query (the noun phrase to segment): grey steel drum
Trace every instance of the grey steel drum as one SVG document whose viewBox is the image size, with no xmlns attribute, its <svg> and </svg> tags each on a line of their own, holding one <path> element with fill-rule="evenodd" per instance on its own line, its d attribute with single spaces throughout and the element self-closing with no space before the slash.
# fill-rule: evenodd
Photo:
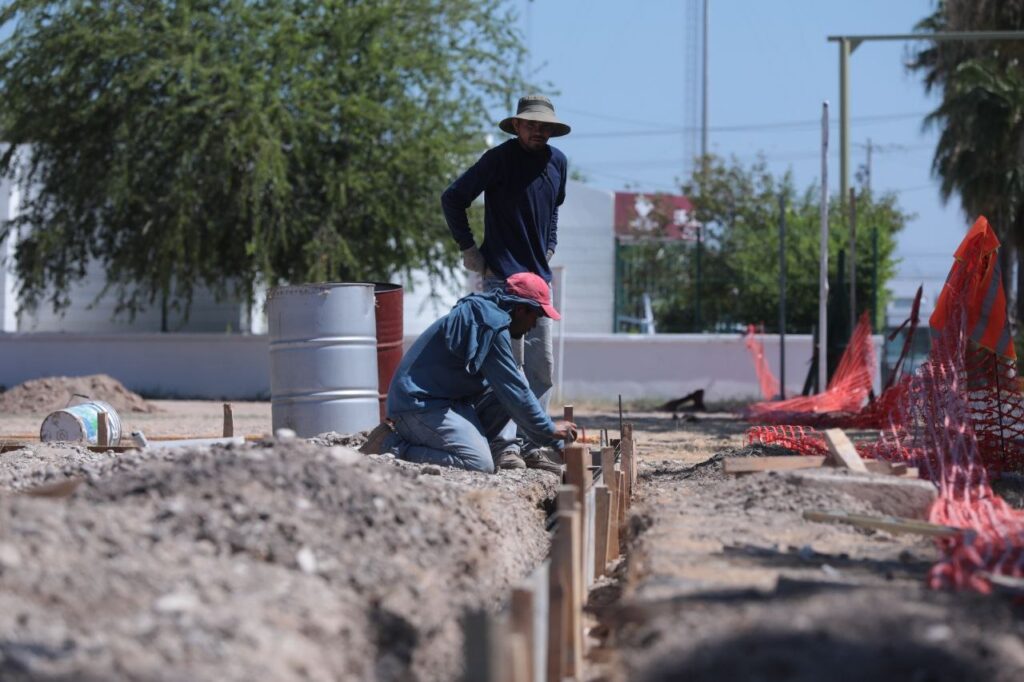
<svg viewBox="0 0 1024 682">
<path fill-rule="evenodd" d="M 327 431 L 350 433 L 370 429 L 379 424 L 377 359 L 374 285 L 369 283 L 316 283 L 278 287 L 268 292 L 266 308 L 269 329 L 270 351 L 272 418 L 273 429 L 290 428 L 300 437 L 311 437 Z"/>
</svg>

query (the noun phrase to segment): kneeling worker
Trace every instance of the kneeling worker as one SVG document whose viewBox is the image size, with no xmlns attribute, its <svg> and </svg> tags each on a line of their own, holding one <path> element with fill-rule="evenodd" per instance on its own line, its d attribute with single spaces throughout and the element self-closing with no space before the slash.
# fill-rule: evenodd
<svg viewBox="0 0 1024 682">
<path fill-rule="evenodd" d="M 392 379 L 386 407 L 393 426 L 382 424 L 371 435 L 363 452 L 389 451 L 408 461 L 443 465 L 491 473 L 496 468 L 536 468 L 559 472 L 561 467 L 538 450 L 522 459 L 516 433 L 516 424 L 537 443 L 558 448 L 572 433 L 576 425 L 563 421 L 554 423 L 538 402 L 513 357 L 511 342 L 533 329 L 542 315 L 558 321 L 560 316 L 551 303 L 549 287 L 542 278 L 532 273 L 519 273 L 507 278 L 504 288 L 467 296 L 460 300 L 447 315 L 430 325 L 404 356 Z"/>
</svg>

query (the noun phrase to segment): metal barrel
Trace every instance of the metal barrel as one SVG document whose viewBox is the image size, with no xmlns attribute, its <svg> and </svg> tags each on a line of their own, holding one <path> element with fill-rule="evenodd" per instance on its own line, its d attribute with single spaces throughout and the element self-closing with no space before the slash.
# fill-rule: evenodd
<svg viewBox="0 0 1024 682">
<path fill-rule="evenodd" d="M 290 428 L 301 437 L 310 437 L 329 431 L 349 433 L 371 429 L 379 423 L 377 360 L 374 285 L 370 283 L 315 283 L 277 287 L 268 292 L 266 306 L 270 344 L 271 392 L 273 429 Z"/>
<path fill-rule="evenodd" d="M 401 285 L 386 283 L 375 283 L 375 290 L 379 407 L 379 416 L 382 421 L 386 415 L 386 401 L 391 380 L 403 355 L 403 301 L 404 293 Z"/>
<path fill-rule="evenodd" d="M 51 413 L 45 418 L 40 429 L 40 440 L 44 442 L 74 442 L 94 445 L 98 445 L 98 426 L 99 414 L 105 412 L 108 416 L 109 431 L 108 436 L 108 445 L 118 445 L 121 437 L 122 427 L 120 416 L 114 408 L 104 401 L 89 399 Z"/>
</svg>

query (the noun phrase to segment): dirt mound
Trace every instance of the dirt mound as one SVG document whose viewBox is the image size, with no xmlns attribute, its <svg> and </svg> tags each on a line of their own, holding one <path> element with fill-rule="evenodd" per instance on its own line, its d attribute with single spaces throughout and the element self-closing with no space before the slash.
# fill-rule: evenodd
<svg viewBox="0 0 1024 682">
<path fill-rule="evenodd" d="M 346 446 L 322 447 L 299 441 L 155 454 L 128 454 L 97 463 L 71 455 L 64 466 L 88 479 L 69 499 L 48 500 L 18 495 L 0 496 L 0 679 L 291 680 L 443 680 L 460 678 L 461 654 L 460 616 L 466 607 L 493 607 L 545 554 L 547 542 L 540 503 L 553 495 L 558 478 L 531 470 L 490 476 L 415 466 L 380 456 L 364 457 Z"/>
<path fill-rule="evenodd" d="M 48 377 L 27 381 L 8 390 L 0 395 L 0 413 L 17 414 L 46 414 L 66 407 L 76 394 L 107 402 L 120 413 L 151 413 L 159 411 L 157 407 L 149 403 L 139 395 L 129 390 L 117 380 L 105 374 L 75 377 Z"/>
</svg>

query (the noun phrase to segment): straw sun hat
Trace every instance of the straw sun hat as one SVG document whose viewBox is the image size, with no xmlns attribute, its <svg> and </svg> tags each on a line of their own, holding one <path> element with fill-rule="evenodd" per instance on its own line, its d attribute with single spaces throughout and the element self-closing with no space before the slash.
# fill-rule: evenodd
<svg viewBox="0 0 1024 682">
<path fill-rule="evenodd" d="M 519 99 L 516 114 L 502 120 L 499 124 L 500 129 L 505 132 L 514 135 L 513 120 L 520 119 L 550 123 L 553 127 L 552 137 L 557 137 L 569 134 L 571 130 L 570 126 L 558 119 L 555 114 L 554 106 L 547 97 L 540 95 L 528 95 Z"/>
</svg>

